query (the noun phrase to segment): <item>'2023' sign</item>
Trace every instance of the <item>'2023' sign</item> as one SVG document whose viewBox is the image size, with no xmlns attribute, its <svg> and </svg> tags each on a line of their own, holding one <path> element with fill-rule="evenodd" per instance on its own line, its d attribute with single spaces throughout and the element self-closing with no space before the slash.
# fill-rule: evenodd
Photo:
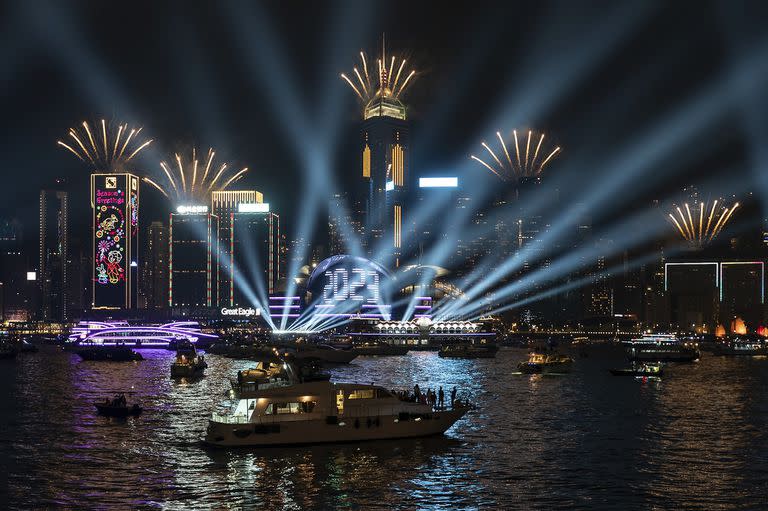
<svg viewBox="0 0 768 511">
<path fill-rule="evenodd" d="M 380 297 L 380 276 L 378 272 L 362 268 L 353 268 L 349 270 L 345 268 L 338 268 L 325 272 L 326 283 L 323 289 L 323 303 L 328 304 L 344 302 L 348 300 L 378 304 Z"/>
</svg>

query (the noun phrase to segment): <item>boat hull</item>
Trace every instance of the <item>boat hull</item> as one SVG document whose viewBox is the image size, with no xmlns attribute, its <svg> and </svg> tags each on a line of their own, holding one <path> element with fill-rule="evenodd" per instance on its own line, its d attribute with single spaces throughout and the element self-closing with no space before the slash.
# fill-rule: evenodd
<svg viewBox="0 0 768 511">
<path fill-rule="evenodd" d="M 524 374 L 555 373 L 567 373 L 571 371 L 572 363 L 568 362 L 549 363 L 543 364 L 523 362 L 518 365 L 519 371 Z"/>
<path fill-rule="evenodd" d="M 99 403 L 94 403 L 97 410 L 100 415 L 112 417 L 122 417 L 137 416 L 141 414 L 143 410 L 141 407 L 133 406 L 127 406 L 123 407 L 117 406 L 107 405 Z"/>
<path fill-rule="evenodd" d="M 202 376 L 207 365 L 182 365 L 184 366 L 176 365 L 171 365 L 171 377 L 174 378 L 191 377 Z"/>
<path fill-rule="evenodd" d="M 84 360 L 91 361 L 106 361 L 121 362 L 138 361 L 143 360 L 142 356 L 128 348 L 108 347 L 89 347 L 76 350 L 76 354 Z"/>
<path fill-rule="evenodd" d="M 209 445 L 220 447 L 232 447 L 290 445 L 336 443 L 422 437 L 442 434 L 467 412 L 467 407 L 448 410 L 414 416 L 407 414 L 364 417 L 341 417 L 331 416 L 324 419 L 316 418 L 305 420 L 232 424 L 210 421 L 204 442 Z"/>
</svg>

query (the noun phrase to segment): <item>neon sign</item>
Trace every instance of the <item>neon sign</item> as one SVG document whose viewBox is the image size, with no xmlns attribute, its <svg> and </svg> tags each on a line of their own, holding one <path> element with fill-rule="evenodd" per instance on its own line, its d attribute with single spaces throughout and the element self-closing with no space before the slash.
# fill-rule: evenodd
<svg viewBox="0 0 768 511">
<path fill-rule="evenodd" d="M 219 309 L 222 316 L 230 316 L 247 317 L 256 316 L 260 315 L 260 310 L 253 308 L 225 308 L 227 307 Z"/>
<path fill-rule="evenodd" d="M 380 276 L 378 272 L 369 269 L 354 267 L 350 269 L 341 268 L 325 271 L 326 284 L 323 288 L 323 303 L 328 304 L 343 302 L 349 300 L 363 303 L 376 304 L 380 302 Z"/>
<path fill-rule="evenodd" d="M 93 212 L 93 307 L 124 308 L 131 308 L 135 299 L 129 265 L 137 259 L 136 251 L 139 225 L 138 212 L 139 201 L 138 178 L 129 174 L 92 174 L 91 201 Z"/>
</svg>

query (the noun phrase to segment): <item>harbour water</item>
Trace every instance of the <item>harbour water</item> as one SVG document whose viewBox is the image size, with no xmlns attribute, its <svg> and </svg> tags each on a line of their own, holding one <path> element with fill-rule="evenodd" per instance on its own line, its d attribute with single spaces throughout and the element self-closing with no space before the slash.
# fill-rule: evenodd
<svg viewBox="0 0 768 511">
<path fill-rule="evenodd" d="M 516 364 L 527 356 L 525 350 L 503 348 L 495 359 L 464 360 L 440 359 L 435 352 L 413 352 L 401 357 L 361 358 L 331 370 L 334 380 L 381 384 L 389 388 L 443 387 L 447 394 L 454 385 L 479 407 L 442 436 L 413 440 L 287 448 L 212 450 L 200 446 L 208 416 L 229 387 L 228 378 L 251 363 L 209 355 L 206 377 L 194 382 L 170 380 L 168 370 L 175 353 L 163 350 L 143 351 L 145 361 L 134 363 L 85 362 L 54 347 L 45 347 L 37 354 L 22 354 L 14 361 L 0 361 L 0 478 L 3 502 L 9 509 L 35 509 L 55 507 L 117 509 L 360 509 L 543 509 L 566 508 L 621 509 L 765 509 L 768 496 L 768 359 L 705 356 L 697 363 L 669 367 L 660 383 L 610 375 L 607 369 L 623 363 L 619 355 L 597 352 L 576 360 L 571 375 L 514 375 Z M 128 400 L 141 400 L 146 412 L 138 418 L 123 420 L 98 417 L 92 403 L 118 391 L 133 391 Z"/>
</svg>

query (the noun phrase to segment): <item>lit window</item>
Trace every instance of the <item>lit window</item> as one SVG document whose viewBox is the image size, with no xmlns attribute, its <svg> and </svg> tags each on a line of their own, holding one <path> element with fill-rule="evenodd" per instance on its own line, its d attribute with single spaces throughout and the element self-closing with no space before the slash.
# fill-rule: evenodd
<svg viewBox="0 0 768 511">
<path fill-rule="evenodd" d="M 350 392 L 348 399 L 370 399 L 374 398 L 374 389 L 359 389 Z"/>
</svg>

